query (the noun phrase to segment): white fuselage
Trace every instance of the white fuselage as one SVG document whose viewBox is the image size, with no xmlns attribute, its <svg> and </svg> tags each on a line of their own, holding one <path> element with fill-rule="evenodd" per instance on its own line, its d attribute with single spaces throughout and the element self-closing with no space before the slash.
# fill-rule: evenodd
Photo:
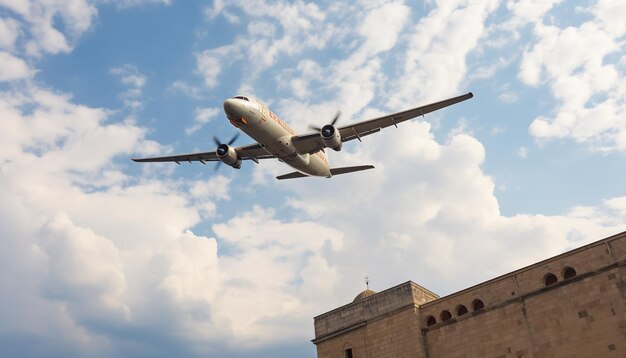
<svg viewBox="0 0 626 358">
<path fill-rule="evenodd" d="M 224 101 L 224 110 L 231 124 L 240 129 L 256 141 L 269 153 L 298 171 L 308 175 L 330 177 L 331 175 L 327 157 L 323 151 L 319 151 L 313 154 L 303 153 L 298 153 L 292 143 L 291 138 L 297 134 L 284 122 L 266 106 L 256 99 L 245 96 L 238 96 Z"/>
</svg>

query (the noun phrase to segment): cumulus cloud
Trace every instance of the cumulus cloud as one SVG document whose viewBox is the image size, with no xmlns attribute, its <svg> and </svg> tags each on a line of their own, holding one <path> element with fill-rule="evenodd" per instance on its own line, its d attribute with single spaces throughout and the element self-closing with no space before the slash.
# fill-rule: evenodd
<svg viewBox="0 0 626 358">
<path fill-rule="evenodd" d="M 0 51 L 0 81 L 11 81 L 33 77 L 34 72 L 25 61 L 10 54 L 4 51 Z"/>
<path fill-rule="evenodd" d="M 157 171 L 142 178 L 130 178 L 115 158 L 153 146 L 143 138 L 145 131 L 131 122 L 112 122 L 109 111 L 73 104 L 69 96 L 30 86 L 22 92 L 3 92 L 0 98 L 0 113 L 3 118 L 0 136 L 0 213 L 0 234 L 3 238 L 3 249 L 0 253 L 0 286 L 12 295 L 0 295 L 3 319 L 0 330 L 44 341 L 46 346 L 14 347 L 26 354 L 78 352 L 83 356 L 144 354 L 168 355 L 168 344 L 193 354 L 205 354 L 216 347 L 258 347 L 288 337 L 302 337 L 308 334 L 310 317 L 316 313 L 316 305 L 329 291 L 316 287 L 321 281 L 317 275 L 333 273 L 323 253 L 340 249 L 342 236 L 339 231 L 308 221 L 280 222 L 273 209 L 254 208 L 231 217 L 213 228 L 227 251 L 218 255 L 218 240 L 193 233 L 192 229 L 201 219 L 215 217 L 217 202 L 230 200 L 230 179 L 217 175 L 207 180 L 175 181 Z M 26 284 L 12 275 L 29 278 Z M 136 337 L 128 332 L 139 332 L 143 338 Z"/>
<path fill-rule="evenodd" d="M 389 99 L 389 107 L 399 108 L 404 103 L 414 103 L 420 100 L 431 101 L 449 97 L 451 93 L 457 93 L 467 71 L 466 56 L 476 48 L 478 41 L 485 33 L 485 20 L 491 13 L 497 9 L 498 1 L 491 0 L 473 1 L 466 1 L 460 0 L 434 4 L 434 8 L 413 27 L 404 59 L 403 72 L 406 76 L 401 76 L 395 85 L 395 95 Z"/>
<path fill-rule="evenodd" d="M 410 8 L 400 2 L 391 2 L 383 5 L 370 11 L 360 25 L 358 31 L 366 40 L 362 50 L 369 54 L 374 54 L 388 50 L 395 46 L 399 35 L 405 24 L 410 14 Z"/>
<path fill-rule="evenodd" d="M 562 28 L 544 23 L 541 17 L 535 20 L 534 31 L 539 40 L 524 54 L 520 68 L 519 77 L 523 82 L 532 86 L 547 85 L 559 103 L 553 116 L 540 115 L 530 125 L 530 133 L 539 140 L 569 138 L 588 145 L 591 149 L 605 152 L 626 150 L 626 124 L 623 119 L 626 113 L 624 74 L 624 67 L 609 57 L 622 53 L 623 44 L 620 40 L 626 32 L 626 26 L 616 18 L 626 16 L 626 7 L 618 1 L 598 1 L 583 10 L 594 17 L 580 25 Z"/>
<path fill-rule="evenodd" d="M 195 113 L 195 121 L 194 125 L 185 129 L 185 134 L 189 135 L 193 134 L 201 128 L 213 118 L 220 114 L 221 112 L 219 108 L 212 107 L 210 108 L 196 108 Z"/>
<path fill-rule="evenodd" d="M 46 53 L 53 54 L 71 51 L 74 41 L 88 29 L 97 13 L 95 6 L 89 2 L 84 0 L 72 1 L 59 1 L 53 2 L 33 0 L 21 2 L 2 0 L 0 6 L 17 15 L 27 25 L 22 28 L 29 34 L 25 41 L 25 47 L 29 55 L 38 56 Z M 59 26 L 59 18 L 64 26 Z"/>
<path fill-rule="evenodd" d="M 460 125 L 438 141 L 430 124 L 419 119 L 345 146 L 341 155 L 329 155 L 333 166 L 375 164 L 376 170 L 324 180 L 305 179 L 279 183 L 273 179 L 277 172 L 291 170 L 277 160 L 253 167 L 253 182 L 242 189 L 240 178 L 217 175 L 175 179 L 159 165 L 141 173 L 125 165 L 131 153 L 162 153 L 163 147 L 145 138 L 146 130 L 130 120 L 117 121 L 109 110 L 74 104 L 70 95 L 29 84 L 0 93 L 0 234 L 3 239 L 0 254 L 0 331 L 20 339 L 3 351 L 30 355 L 134 356 L 208 355 L 226 349 L 239 350 L 311 338 L 311 316 L 345 303 L 363 288 L 361 278 L 368 272 L 374 289 L 382 289 L 411 278 L 441 295 L 625 229 L 625 198 L 610 198 L 595 207 L 575 207 L 561 215 L 501 214 L 494 179 L 483 170 L 486 154 L 483 144 L 465 130 L 466 121 L 446 118 Z M 207 17 L 225 16 L 232 21 L 248 21 L 244 34 L 225 46 L 198 52 L 198 66 L 207 87 L 217 85 L 228 61 L 259 64 L 253 71 L 264 71 L 278 63 L 282 56 L 293 56 L 294 64 L 280 72 L 279 84 L 296 92 L 274 101 L 281 114 L 293 123 L 325 123 L 341 107 L 347 120 L 370 118 L 382 113 L 389 92 L 405 100 L 442 99 L 464 85 L 468 57 L 484 34 L 484 21 L 498 5 L 493 1 L 435 3 L 424 19 L 405 33 L 411 14 L 405 3 L 382 1 L 364 6 L 335 5 L 325 10 L 311 3 L 215 2 Z M 533 58 L 535 47 L 528 47 L 527 84 L 540 85 L 552 70 L 550 50 L 564 30 L 543 25 L 546 60 Z M 135 68 L 127 65 L 111 70 L 129 88 L 128 97 L 141 95 L 147 79 Z M 295 56 L 330 44 L 345 49 L 330 62 Z M 271 191 L 275 204 L 239 200 L 236 195 L 252 188 Z M 399 80 L 385 69 L 399 58 L 388 54 L 391 49 L 406 49 L 401 68 L 412 75 Z M 197 107 L 194 132 L 220 112 L 217 108 Z M 606 33 L 621 32 L 608 6 L 596 8 L 597 18 L 606 18 Z M 327 17 L 328 13 L 358 20 L 349 26 L 334 24 Z M 597 65 L 597 58 L 589 58 L 581 65 L 565 63 L 568 77 L 582 66 Z M 29 14 L 27 3 L 11 2 L 12 11 Z M 486 66 L 478 77 L 488 79 L 497 70 Z M 254 76 L 236 85 L 252 88 Z M 180 81 L 173 89 L 194 91 Z M 11 34 L 4 40 L 8 45 L 17 42 Z M 399 104 L 390 99 L 388 105 L 400 111 Z"/>
<path fill-rule="evenodd" d="M 19 22 L 14 19 L 6 18 L 8 19 L 0 18 L 0 49 L 11 49 L 14 45 L 17 38 L 19 34 L 20 26 Z"/>
<path fill-rule="evenodd" d="M 289 204 L 295 208 L 307 211 L 319 221 L 331 227 L 342 228 L 345 250 L 333 255 L 337 271 L 345 283 L 360 277 L 367 272 L 382 288 L 391 286 L 404 278 L 415 280 L 438 293 L 444 294 L 539 260 L 624 229 L 620 201 L 609 201 L 608 205 L 582 213 L 576 210 L 554 216 L 520 214 L 507 217 L 500 212 L 494 180 L 481 169 L 486 154 L 482 143 L 467 134 L 453 135 L 446 144 L 435 141 L 427 122 L 402 123 L 402 130 L 363 139 L 367 142 L 351 155 L 331 156 L 331 163 L 338 166 L 370 163 L 376 165 L 376 169 L 355 177 L 346 176 L 333 179 L 333 186 L 325 182 L 293 183 L 290 188 L 293 194 Z M 338 288 L 344 298 L 358 291 L 358 285 L 354 284 L 347 288 Z"/>
<path fill-rule="evenodd" d="M 119 95 L 123 99 L 125 108 L 136 111 L 142 107 L 141 99 L 143 88 L 147 80 L 145 76 L 141 74 L 135 66 L 128 64 L 126 64 L 120 67 L 111 68 L 110 73 L 119 77 L 121 83 L 127 87 L 127 89 Z"/>
<path fill-rule="evenodd" d="M 219 53 L 228 53 L 228 51 L 213 50 L 213 51 L 206 50 L 196 56 L 197 65 L 197 69 L 204 79 L 205 85 L 210 88 L 215 87 L 218 82 L 218 75 L 221 73 L 222 65 L 218 57 Z"/>
<path fill-rule="evenodd" d="M 102 2 L 109 3 L 114 3 L 117 7 L 122 9 L 131 7 L 149 5 L 171 5 L 172 1 L 170 0 L 126 0 L 122 1 L 114 0 L 105 0 Z"/>
<path fill-rule="evenodd" d="M 221 1 L 214 2 L 213 7 L 206 9 L 205 13 L 209 21 L 220 15 L 224 15 L 232 22 L 238 21 L 227 9 L 234 8 L 242 12 L 251 19 L 247 29 L 247 33 L 236 38 L 232 44 L 220 47 L 203 50 L 196 54 L 197 69 L 204 79 L 206 86 L 213 87 L 218 83 L 218 78 L 227 66 L 235 61 L 245 61 L 245 67 L 238 67 L 238 72 L 243 73 L 243 77 L 249 81 L 254 79 L 264 70 L 276 63 L 281 56 L 290 57 L 301 53 L 307 49 L 322 49 L 333 33 L 333 26 L 324 22 L 325 14 L 316 4 L 308 2 L 297 2 L 281 1 L 269 3 L 261 0 L 256 1 L 232 1 L 227 4 Z"/>
<path fill-rule="evenodd" d="M 236 216 L 222 224 L 214 225 L 214 229 L 219 238 L 233 250 L 233 254 L 220 260 L 223 270 L 223 285 L 216 301 L 220 308 L 215 319 L 225 323 L 244 344 L 253 345 L 278 339 L 287 339 L 305 336 L 310 328 L 306 324 L 315 313 L 316 301 L 321 300 L 328 302 L 328 298 L 337 282 L 333 276 L 334 270 L 325 259 L 325 253 L 342 248 L 342 234 L 339 230 L 311 222 L 287 222 L 275 217 L 274 210 L 255 207 L 253 209 Z"/>
</svg>

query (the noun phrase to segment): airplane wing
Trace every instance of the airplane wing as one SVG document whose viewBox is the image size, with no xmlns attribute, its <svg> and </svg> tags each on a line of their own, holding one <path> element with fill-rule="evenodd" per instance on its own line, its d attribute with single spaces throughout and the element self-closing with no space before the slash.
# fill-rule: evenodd
<svg viewBox="0 0 626 358">
<path fill-rule="evenodd" d="M 377 118 L 348 125 L 337 128 L 341 136 L 343 143 L 355 139 L 360 140 L 361 137 L 378 132 L 382 129 L 393 125 L 396 126 L 400 123 L 405 121 L 452 105 L 466 100 L 472 98 L 474 94 L 470 93 L 459 96 L 434 103 Z M 325 147 L 318 132 L 292 137 L 293 144 L 299 153 L 313 153 L 319 151 Z"/>
<path fill-rule="evenodd" d="M 209 152 L 202 152 L 168 156 L 145 158 L 133 158 L 132 160 L 136 162 L 176 162 L 178 165 L 181 162 L 189 162 L 198 161 L 203 163 L 214 161 L 221 161 L 217 156 L 215 151 Z M 274 158 L 274 156 L 270 154 L 258 143 L 254 143 L 246 146 L 241 146 L 234 148 L 238 153 L 242 160 L 252 160 L 258 163 L 258 159 L 265 159 Z"/>
</svg>

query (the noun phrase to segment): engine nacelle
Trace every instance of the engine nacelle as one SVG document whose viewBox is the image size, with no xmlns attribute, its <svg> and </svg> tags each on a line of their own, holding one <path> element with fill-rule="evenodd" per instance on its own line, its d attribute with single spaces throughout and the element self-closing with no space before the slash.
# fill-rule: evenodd
<svg viewBox="0 0 626 358">
<path fill-rule="evenodd" d="M 323 126 L 320 132 L 321 139 L 324 145 L 335 150 L 336 151 L 340 151 L 342 146 L 342 140 L 339 132 L 332 124 L 328 124 Z"/>
<path fill-rule="evenodd" d="M 233 148 L 227 144 L 221 144 L 217 147 L 216 154 L 221 161 L 226 164 L 237 169 L 241 168 L 241 159 Z"/>
</svg>

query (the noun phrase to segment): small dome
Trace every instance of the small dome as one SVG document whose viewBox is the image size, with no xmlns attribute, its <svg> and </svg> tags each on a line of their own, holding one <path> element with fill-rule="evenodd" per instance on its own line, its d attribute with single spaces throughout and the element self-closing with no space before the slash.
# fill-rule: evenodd
<svg viewBox="0 0 626 358">
<path fill-rule="evenodd" d="M 365 298 L 373 295 L 377 293 L 373 290 L 367 289 L 366 290 L 358 294 L 353 301 L 354 302 L 356 302 L 365 299 Z"/>
</svg>

